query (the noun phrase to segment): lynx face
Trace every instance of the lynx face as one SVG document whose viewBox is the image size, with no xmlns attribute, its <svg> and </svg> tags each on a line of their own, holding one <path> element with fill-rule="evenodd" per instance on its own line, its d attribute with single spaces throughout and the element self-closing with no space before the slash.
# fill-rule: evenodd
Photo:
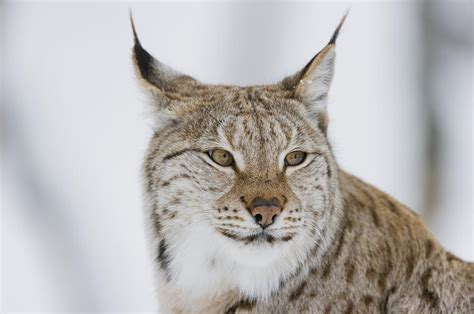
<svg viewBox="0 0 474 314">
<path fill-rule="evenodd" d="M 250 296 L 267 296 L 278 287 L 281 278 L 272 274 L 290 275 L 312 251 L 324 250 L 332 234 L 331 223 L 337 217 L 334 195 L 337 186 L 336 167 L 326 136 L 327 121 L 326 100 L 333 74 L 334 52 L 336 32 L 329 44 L 299 72 L 275 85 L 252 87 L 217 86 L 202 84 L 163 65 L 144 50 L 135 34 L 134 60 L 139 79 L 152 97 L 156 121 L 156 132 L 150 143 L 145 165 L 146 197 L 150 220 L 153 224 L 152 239 L 156 248 L 158 262 L 168 281 L 173 280 L 182 288 L 204 285 L 197 272 L 213 268 L 212 274 L 207 274 L 205 289 L 211 289 L 213 275 L 222 286 L 222 278 L 215 274 L 227 274 L 229 285 Z"/>
<path fill-rule="evenodd" d="M 314 239 L 312 234 L 323 230 L 325 213 L 328 208 L 332 157 L 324 134 L 308 116 L 302 103 L 272 95 L 272 91 L 259 88 L 247 89 L 223 89 L 219 103 L 203 104 L 193 113 L 162 132 L 167 135 L 158 135 L 151 143 L 149 161 L 157 168 L 149 175 L 156 180 L 151 188 L 154 193 L 158 212 L 178 228 L 202 223 L 219 237 L 225 237 L 229 244 L 242 249 L 273 248 L 285 242 Z M 212 155 L 224 151 L 232 160 L 229 165 L 221 165 Z M 293 166 L 284 158 L 295 152 L 302 154 L 301 161 Z M 278 208 L 278 212 L 271 217 L 263 211 L 271 211 L 272 207 Z M 262 206 L 262 213 L 255 213 L 254 209 Z M 269 220 L 267 225 L 260 222 L 265 219 Z"/>
</svg>

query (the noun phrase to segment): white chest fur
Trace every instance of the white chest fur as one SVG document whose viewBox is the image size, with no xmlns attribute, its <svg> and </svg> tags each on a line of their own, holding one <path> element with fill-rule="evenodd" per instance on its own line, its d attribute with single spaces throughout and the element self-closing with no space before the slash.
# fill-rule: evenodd
<svg viewBox="0 0 474 314">
<path fill-rule="evenodd" d="M 168 239 L 170 256 L 169 271 L 172 279 L 169 283 L 175 289 L 185 295 L 190 299 L 205 299 L 214 298 L 225 293 L 234 291 L 245 297 L 253 299 L 265 299 L 280 287 L 280 282 L 295 272 L 299 265 L 298 261 L 302 261 L 309 250 L 310 246 L 297 238 L 287 243 L 281 243 L 258 245 L 240 243 L 234 240 L 228 239 L 218 234 L 208 226 L 203 225 L 193 227 L 174 235 Z"/>
</svg>

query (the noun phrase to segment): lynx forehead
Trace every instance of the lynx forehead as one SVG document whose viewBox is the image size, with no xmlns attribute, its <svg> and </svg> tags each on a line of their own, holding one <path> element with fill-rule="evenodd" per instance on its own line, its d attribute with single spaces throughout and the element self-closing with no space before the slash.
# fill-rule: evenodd
<svg viewBox="0 0 474 314">
<path fill-rule="evenodd" d="M 156 268 L 156 277 L 161 312 L 192 313 L 229 313 L 251 311 L 256 313 L 351 312 L 359 308 L 361 312 L 434 312 L 448 308 L 464 311 L 470 306 L 465 297 L 472 295 L 473 270 L 443 250 L 413 213 L 385 194 L 338 169 L 327 138 L 328 120 L 326 106 L 329 89 L 333 77 L 336 42 L 344 17 L 326 46 L 297 73 L 271 85 L 247 87 L 208 85 L 173 70 L 152 57 L 141 45 L 132 21 L 135 41 L 133 59 L 138 79 L 150 98 L 156 122 L 144 164 L 144 195 L 151 250 Z M 443 287 L 449 290 L 449 297 L 442 299 L 446 292 Z"/>
</svg>

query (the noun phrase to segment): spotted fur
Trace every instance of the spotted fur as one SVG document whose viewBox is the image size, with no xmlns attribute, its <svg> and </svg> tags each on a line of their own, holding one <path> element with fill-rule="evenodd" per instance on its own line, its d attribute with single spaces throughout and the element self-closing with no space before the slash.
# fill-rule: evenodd
<svg viewBox="0 0 474 314">
<path fill-rule="evenodd" d="M 341 170 L 337 165 L 326 135 L 327 121 L 326 100 L 333 74 L 336 38 L 342 22 L 329 42 L 301 71 L 273 85 L 245 87 L 208 85 L 176 72 L 158 61 L 142 48 L 134 27 L 135 43 L 133 58 L 138 78 L 151 98 L 156 123 L 144 164 L 144 194 L 151 249 L 155 263 L 160 313 L 286 313 L 472 313 L 474 293 L 474 268 L 444 250 L 427 230 L 417 215 L 383 192 Z M 273 199 L 283 206 L 283 211 L 264 233 L 254 221 L 249 208 L 255 198 Z M 218 148 L 232 153 L 236 163 L 231 167 L 221 167 L 213 161 L 206 152 Z M 287 168 L 283 161 L 286 154 L 296 150 L 307 152 L 307 157 L 301 165 Z"/>
</svg>

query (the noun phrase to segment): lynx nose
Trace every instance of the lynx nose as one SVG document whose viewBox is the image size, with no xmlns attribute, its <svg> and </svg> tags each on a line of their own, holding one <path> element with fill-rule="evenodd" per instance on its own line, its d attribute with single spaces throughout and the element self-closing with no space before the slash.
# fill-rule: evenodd
<svg viewBox="0 0 474 314">
<path fill-rule="evenodd" d="M 268 200 L 260 198 L 256 198 L 252 203 L 251 210 L 250 212 L 255 219 L 256 223 L 260 225 L 264 229 L 273 223 L 275 218 L 280 214 L 282 210 L 278 202 L 275 198 Z"/>
</svg>

